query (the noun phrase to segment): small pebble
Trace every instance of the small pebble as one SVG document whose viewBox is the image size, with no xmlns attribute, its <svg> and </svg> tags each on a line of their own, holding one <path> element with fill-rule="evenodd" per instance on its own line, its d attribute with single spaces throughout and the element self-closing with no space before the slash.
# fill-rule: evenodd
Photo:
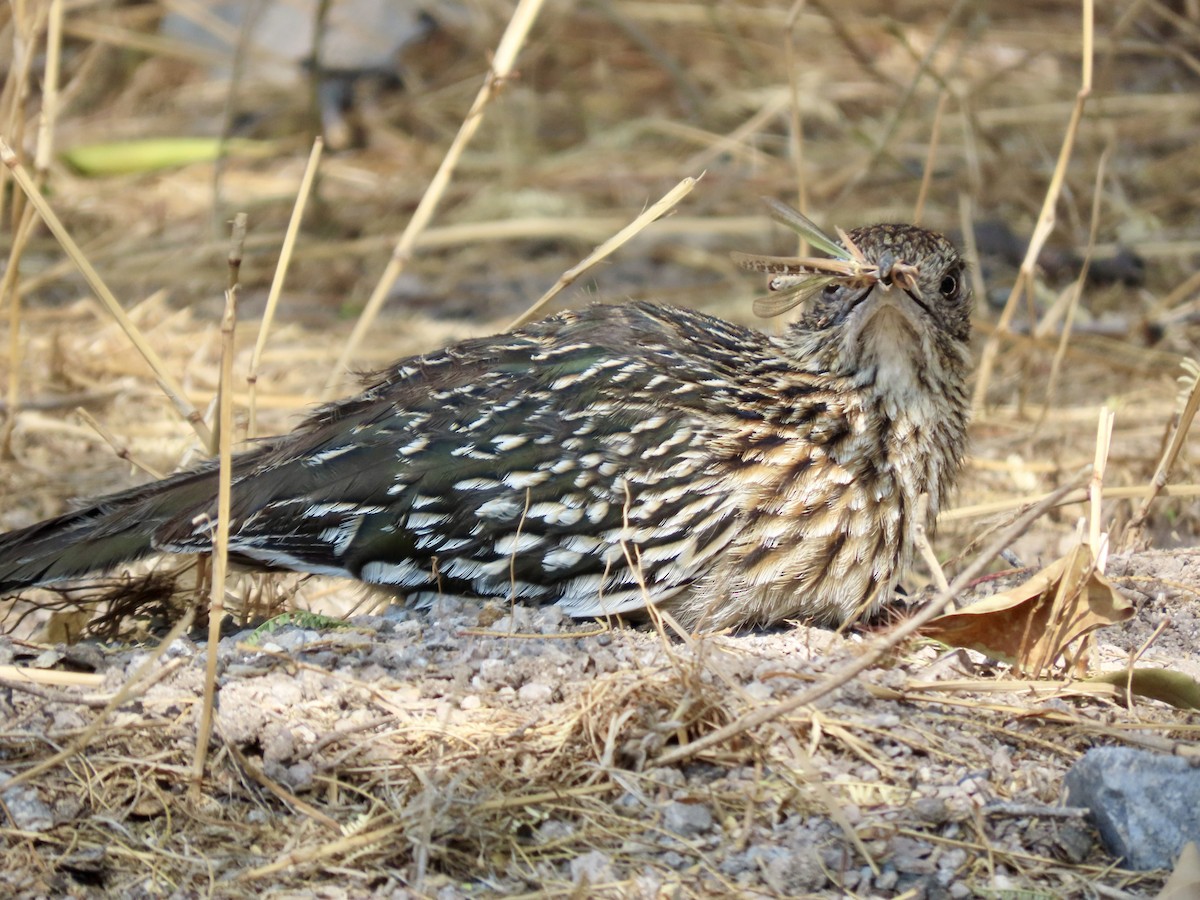
<svg viewBox="0 0 1200 900">
<path fill-rule="evenodd" d="M 706 805 L 699 803 L 685 803 L 676 801 L 667 805 L 663 813 L 663 824 L 665 828 L 673 833 L 682 837 L 689 837 L 702 833 L 712 827 L 713 821 L 712 814 Z"/>
<path fill-rule="evenodd" d="M 48 832 L 54 825 L 54 818 L 52 809 L 41 800 L 36 789 L 28 785 L 22 784 L 6 790 L 0 787 L 0 797 L 13 824 L 17 829 L 32 832 Z M 2 775 L 3 780 L 8 780 L 8 775 Z"/>
<path fill-rule="evenodd" d="M 595 885 L 617 881 L 610 857 L 599 851 L 591 851 L 572 860 L 570 866 L 572 881 L 578 885 Z"/>
<path fill-rule="evenodd" d="M 531 682 L 522 686 L 517 692 L 518 699 L 523 703 L 531 705 L 545 704 L 550 702 L 553 698 L 554 690 L 550 685 L 538 682 Z"/>
</svg>

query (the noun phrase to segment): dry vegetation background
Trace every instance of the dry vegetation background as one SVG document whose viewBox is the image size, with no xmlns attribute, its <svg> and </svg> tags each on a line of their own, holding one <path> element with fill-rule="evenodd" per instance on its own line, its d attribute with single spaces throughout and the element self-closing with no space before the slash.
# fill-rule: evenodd
<svg viewBox="0 0 1200 900">
<path fill-rule="evenodd" d="M 509 618 L 467 606 L 432 616 L 369 620 L 381 635 L 314 635 L 301 651 L 224 648 L 221 710 L 203 785 L 187 793 L 203 663 L 186 653 L 133 691 L 140 701 L 102 711 L 144 656 L 57 647 L 50 659 L 101 673 L 85 696 L 60 687 L 8 688 L 0 700 L 0 770 L 14 776 L 64 748 L 77 750 L 27 780 L 52 825 L 3 828 L 5 889 L 24 894 L 244 894 L 319 888 L 325 896 L 498 894 L 683 896 L 745 893 L 963 896 L 995 889 L 1152 892 L 1162 879 L 1120 872 L 1090 843 L 1075 851 L 1047 820 L 988 818 L 985 800 L 1055 803 L 1061 773 L 1086 746 L 1140 735 L 1186 740 L 1190 718 L 1164 706 L 988 692 L 991 668 L 970 669 L 973 687 L 933 699 L 906 680 L 962 676 L 968 662 L 913 645 L 821 707 L 803 707 L 666 766 L 660 754 L 789 696 L 862 648 L 861 640 L 805 631 L 679 643 L 516 612 Z M 654 298 L 750 323 L 761 277 L 735 270 L 728 251 L 791 253 L 795 245 L 764 216 L 759 195 L 806 201 L 810 216 L 828 227 L 911 219 L 928 172 L 922 224 L 960 233 L 980 223 L 978 348 L 992 337 L 1043 205 L 1082 81 L 1082 9 L 1071 3 L 925 3 L 641 2 L 550 2 L 541 12 L 351 366 L 365 371 L 461 337 L 499 331 L 571 266 L 686 176 L 704 176 L 683 202 L 567 290 L 558 305 Z M 200 3 L 11 2 L 0 13 L 0 129 L 77 242 L 198 407 L 207 411 L 218 386 L 229 218 L 248 213 L 234 373 L 238 434 L 278 432 L 324 395 L 352 389 L 337 366 L 358 316 L 478 92 L 513 5 L 481 0 L 454 7 L 453 26 L 404 52 L 404 89 L 367 78 L 354 87 L 357 142 L 325 152 L 258 374 L 253 427 L 246 380 L 268 289 L 315 131 L 312 93 L 304 76 L 276 86 L 246 64 L 235 79 L 215 73 L 210 51 L 157 35 L 164 9 Z M 1116 551 L 1118 584 L 1141 603 L 1138 618 L 1100 646 L 1118 666 L 1166 621 L 1143 658 L 1197 675 L 1196 457 L 1186 444 L 1136 543 L 1128 530 L 1178 419 L 1181 366 L 1200 338 L 1197 208 L 1200 203 L 1200 17 L 1195 4 L 1131 0 L 1097 10 L 1093 84 L 1069 157 L 1045 251 L 999 340 L 973 430 L 973 456 L 935 544 L 951 572 L 1016 511 L 1094 461 L 1099 407 L 1116 411 L 1102 516 Z M 16 242 L 27 207 L 6 171 L 1 351 L 0 527 L 18 528 L 142 477 L 127 458 L 163 473 L 205 452 L 53 237 L 42 227 Z M 97 143 L 225 135 L 255 141 L 214 161 L 91 175 L 68 163 L 71 152 Z M 341 582 L 239 581 L 229 603 L 345 611 L 362 597 Z M 60 636 L 40 630 L 54 594 L 35 594 L 6 606 L 7 662 L 27 663 Z M 1050 510 L 1013 545 L 1021 562 L 1037 568 L 1072 545 L 1083 504 Z M 44 118 L 48 20 L 63 13 L 58 106 Z M 680 805 L 711 810 L 707 831 L 669 818 Z M 1101 275 L 1069 306 L 1088 247 Z M 927 878 L 895 862 L 909 845 L 926 848 Z M 980 798 L 961 795 L 965 772 L 984 783 Z M 164 621 L 152 609 L 139 624 L 161 637 Z M 81 406 L 100 422 L 115 448 L 75 412 Z M 912 799 L 938 799 L 950 812 L 930 812 Z M 486 628 L 539 638 L 477 636 Z"/>
</svg>

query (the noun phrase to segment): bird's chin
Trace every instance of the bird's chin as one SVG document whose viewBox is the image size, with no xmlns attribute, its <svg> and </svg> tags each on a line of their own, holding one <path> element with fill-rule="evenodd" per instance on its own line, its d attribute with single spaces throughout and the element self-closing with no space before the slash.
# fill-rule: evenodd
<svg viewBox="0 0 1200 900">
<path fill-rule="evenodd" d="M 892 291 L 866 300 L 853 311 L 842 345 L 842 359 L 853 360 L 853 369 L 894 401 L 903 402 L 917 393 L 922 379 L 920 371 L 927 361 L 929 349 L 925 340 L 930 328 L 926 313 L 902 291 Z"/>
<path fill-rule="evenodd" d="M 929 314 L 922 306 L 905 292 L 896 288 L 885 290 L 875 288 L 850 311 L 845 341 L 846 348 L 858 348 L 860 352 L 868 350 L 870 345 L 883 341 L 889 343 L 904 342 L 915 355 L 922 349 L 921 335 L 930 328 Z"/>
</svg>

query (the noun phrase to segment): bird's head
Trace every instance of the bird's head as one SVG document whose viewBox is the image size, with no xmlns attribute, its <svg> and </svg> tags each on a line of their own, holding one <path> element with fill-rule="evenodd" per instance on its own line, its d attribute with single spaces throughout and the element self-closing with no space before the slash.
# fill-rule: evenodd
<svg viewBox="0 0 1200 900">
<path fill-rule="evenodd" d="M 741 265 L 769 273 L 771 293 L 754 304 L 759 315 L 772 316 L 798 306 L 802 308 L 801 319 L 790 329 L 789 338 L 802 358 L 840 376 L 859 373 L 881 378 L 901 376 L 903 380 L 921 379 L 922 369 L 937 378 L 939 368 L 959 373 L 968 365 L 971 295 L 965 262 L 955 246 L 941 234 L 910 224 L 881 224 L 858 228 L 833 239 L 796 210 L 769 200 L 774 218 L 798 232 L 829 257 L 782 258 L 735 254 Z"/>
</svg>

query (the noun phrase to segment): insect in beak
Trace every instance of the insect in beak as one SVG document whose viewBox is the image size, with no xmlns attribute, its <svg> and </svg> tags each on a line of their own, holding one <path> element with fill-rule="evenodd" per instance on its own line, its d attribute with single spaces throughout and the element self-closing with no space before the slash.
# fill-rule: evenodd
<svg viewBox="0 0 1200 900">
<path fill-rule="evenodd" d="M 798 210 L 771 198 L 763 198 L 775 221 L 794 231 L 810 244 L 830 257 L 778 257 L 739 253 L 731 254 L 740 267 L 772 275 L 768 282 L 769 295 L 754 300 L 753 308 L 757 316 L 767 318 L 779 315 L 803 304 L 831 285 L 865 289 L 881 283 L 887 286 L 894 284 L 909 292 L 917 286 L 917 267 L 893 259 L 889 253 L 878 263 L 870 263 L 845 231 L 837 229 L 840 241 L 830 236 Z"/>
</svg>

